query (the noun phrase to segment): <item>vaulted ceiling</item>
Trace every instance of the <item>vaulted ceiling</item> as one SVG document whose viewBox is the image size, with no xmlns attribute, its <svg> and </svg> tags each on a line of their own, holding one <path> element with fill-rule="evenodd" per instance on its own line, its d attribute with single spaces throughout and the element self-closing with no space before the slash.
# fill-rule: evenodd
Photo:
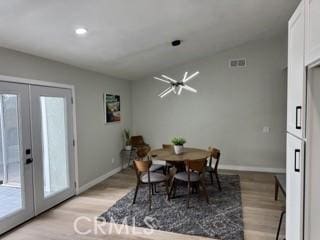
<svg viewBox="0 0 320 240">
<path fill-rule="evenodd" d="M 209 55 L 244 43 L 248 41 L 265 37 L 286 31 L 287 21 L 297 5 L 299 0 L 53 0 L 0 0 L 0 46 L 24 52 L 110 75 L 120 78 L 134 80 L 158 72 L 163 69 Z M 79 27 L 84 27 L 89 31 L 85 36 L 77 36 L 74 31 Z M 170 42 L 176 39 L 182 39 L 183 43 L 178 48 L 171 47 Z"/>
</svg>

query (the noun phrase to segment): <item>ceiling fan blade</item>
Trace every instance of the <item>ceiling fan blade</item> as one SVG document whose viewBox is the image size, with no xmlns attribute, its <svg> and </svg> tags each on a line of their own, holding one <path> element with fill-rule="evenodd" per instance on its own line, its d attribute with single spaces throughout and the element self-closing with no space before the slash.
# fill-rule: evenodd
<svg viewBox="0 0 320 240">
<path fill-rule="evenodd" d="M 159 97 L 163 98 L 164 97 L 171 92 L 174 91 L 174 87 L 171 88 L 171 89 Z"/>
<path fill-rule="evenodd" d="M 189 86 L 186 85 L 182 87 L 184 88 L 184 89 L 189 91 L 192 92 L 197 93 L 197 90 Z"/>
<path fill-rule="evenodd" d="M 178 95 L 180 95 L 182 91 L 183 87 L 182 89 L 182 86 L 179 86 Z"/>
<path fill-rule="evenodd" d="M 195 77 L 195 76 L 199 74 L 199 71 L 196 72 L 187 78 L 183 80 L 184 83 L 190 80 Z"/>
<path fill-rule="evenodd" d="M 177 81 L 165 75 L 162 75 L 162 77 L 167 79 L 171 81 L 172 82 L 176 83 Z"/>
<path fill-rule="evenodd" d="M 182 82 L 185 82 L 186 77 L 187 79 L 188 72 L 185 72 Z"/>
<path fill-rule="evenodd" d="M 164 94 L 172 88 L 173 87 L 170 87 L 166 89 L 157 96 L 160 96 Z"/>
<path fill-rule="evenodd" d="M 171 83 L 169 81 L 156 77 L 153 78 L 155 79 L 166 83 Z"/>
</svg>

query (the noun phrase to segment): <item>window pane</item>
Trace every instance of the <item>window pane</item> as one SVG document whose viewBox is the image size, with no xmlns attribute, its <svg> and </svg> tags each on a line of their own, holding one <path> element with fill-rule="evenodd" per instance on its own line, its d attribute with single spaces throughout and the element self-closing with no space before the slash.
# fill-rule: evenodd
<svg viewBox="0 0 320 240">
<path fill-rule="evenodd" d="M 22 208 L 21 181 L 20 171 L 21 163 L 19 130 L 18 111 L 18 95 L 4 94 L 0 96 L 0 201 L 1 205 L 0 210 L 0 217 L 3 217 Z"/>
<path fill-rule="evenodd" d="M 17 95 L 3 95 L 4 124 L 6 139 L 5 138 L 6 146 L 7 164 L 8 183 L 13 184 L 20 186 L 20 165 L 19 146 L 18 125 L 17 102 Z"/>
<path fill-rule="evenodd" d="M 42 120 L 43 157 L 44 187 L 44 196 L 46 197 L 69 187 L 68 155 L 67 138 L 66 110 L 65 99 L 58 97 L 45 97 L 40 97 Z"/>
</svg>

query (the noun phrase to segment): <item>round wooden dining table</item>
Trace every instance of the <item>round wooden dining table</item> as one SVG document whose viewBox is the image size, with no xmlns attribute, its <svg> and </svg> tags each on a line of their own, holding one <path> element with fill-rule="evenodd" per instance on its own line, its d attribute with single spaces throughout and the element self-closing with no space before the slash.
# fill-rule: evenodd
<svg viewBox="0 0 320 240">
<path fill-rule="evenodd" d="M 167 161 L 174 162 L 182 162 L 188 160 L 192 161 L 193 160 L 207 159 L 210 155 L 210 153 L 208 150 L 195 148 L 184 148 L 183 153 L 178 155 L 174 153 L 174 152 L 173 148 L 166 149 L 160 148 L 162 149 L 157 149 L 151 150 L 148 154 L 152 159 L 157 160 Z"/>
</svg>

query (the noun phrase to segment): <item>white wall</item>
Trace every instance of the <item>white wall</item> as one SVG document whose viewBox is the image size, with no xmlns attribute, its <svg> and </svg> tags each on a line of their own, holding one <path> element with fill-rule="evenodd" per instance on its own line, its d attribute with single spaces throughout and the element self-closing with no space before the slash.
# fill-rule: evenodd
<svg viewBox="0 0 320 240">
<path fill-rule="evenodd" d="M 176 78 L 182 77 L 185 71 L 193 72 L 199 70 L 201 74 L 189 84 L 198 90 L 197 94 L 183 92 L 182 96 L 169 95 L 162 100 L 157 96 L 159 92 L 166 88 L 166 85 L 149 77 L 141 81 L 133 82 L 133 124 L 134 132 L 143 135 L 148 143 L 153 147 L 160 147 L 162 143 L 168 143 L 172 137 L 177 135 L 185 137 L 188 141 L 187 146 L 206 148 L 210 145 L 220 148 L 222 152 L 222 160 L 221 164 L 245 167 L 272 168 L 280 169 L 285 168 L 286 81 L 283 68 L 286 64 L 286 48 L 285 39 L 281 37 L 272 38 L 253 42 L 244 45 L 195 62 L 190 63 L 161 72 Z M 247 59 L 248 68 L 236 70 L 228 68 L 228 59 L 233 58 L 243 58 Z M 261 131 L 264 126 L 269 126 L 271 130 L 270 134 L 265 134 Z"/>
<path fill-rule="evenodd" d="M 77 120 L 79 167 L 79 181 L 81 186 L 103 175 L 120 166 L 120 160 L 119 153 L 122 146 L 122 128 L 131 128 L 131 85 L 128 81 L 116 79 L 100 74 L 84 70 L 64 64 L 22 53 L 2 48 L 0 48 L 0 74 L 5 75 L 55 82 L 70 84 L 74 85 L 76 93 Z M 121 123 L 117 123 L 106 125 L 104 124 L 103 93 L 107 91 L 121 96 Z M 116 158 L 114 164 L 112 164 L 112 158 Z"/>
</svg>

